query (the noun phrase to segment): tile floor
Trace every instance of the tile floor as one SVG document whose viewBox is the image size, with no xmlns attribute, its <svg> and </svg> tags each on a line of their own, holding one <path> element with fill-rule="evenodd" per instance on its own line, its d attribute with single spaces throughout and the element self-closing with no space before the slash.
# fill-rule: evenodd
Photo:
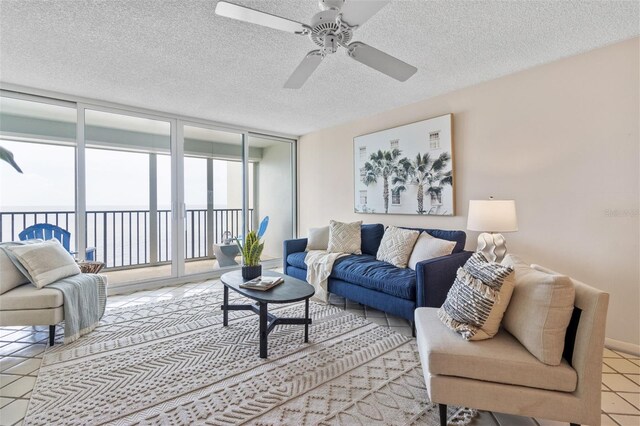
<svg viewBox="0 0 640 426">
<path fill-rule="evenodd" d="M 20 425 L 26 411 L 31 392 L 35 384 L 42 357 L 46 347 L 48 336 L 48 327 L 0 327 L 0 426 Z M 603 366 L 602 395 L 602 426 L 640 426 L 640 357 L 605 349 Z M 199 294 L 217 289 L 221 285 L 219 281 L 208 281 L 201 283 L 194 283 L 109 297 L 106 309 L 140 304 Z M 409 336 L 411 332 L 408 322 L 403 319 L 387 315 L 383 312 L 367 308 L 357 303 L 332 295 L 331 303 L 344 309 L 348 312 L 367 318 L 371 321 Z M 564 423 L 508 415 L 497 413 L 481 412 L 471 425 L 488 426 L 516 426 L 520 425 L 541 426 L 553 426 L 568 425 Z"/>
</svg>

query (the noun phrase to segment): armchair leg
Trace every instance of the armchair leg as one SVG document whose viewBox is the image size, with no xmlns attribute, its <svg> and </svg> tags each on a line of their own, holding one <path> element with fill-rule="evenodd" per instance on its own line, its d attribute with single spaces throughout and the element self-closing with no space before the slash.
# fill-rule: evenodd
<svg viewBox="0 0 640 426">
<path fill-rule="evenodd" d="M 439 410 L 440 426 L 447 426 L 447 405 L 445 404 L 438 404 L 439 406 Z"/>
<path fill-rule="evenodd" d="M 581 426 L 579 424 L 575 423 L 570 423 L 570 426 Z"/>
<path fill-rule="evenodd" d="M 55 336 L 56 326 L 55 324 L 53 325 L 49 325 L 49 345 L 52 346 L 54 345 L 55 341 Z"/>
<path fill-rule="evenodd" d="M 411 321 L 412 335 L 412 337 L 416 338 L 416 334 L 415 321 Z"/>
</svg>

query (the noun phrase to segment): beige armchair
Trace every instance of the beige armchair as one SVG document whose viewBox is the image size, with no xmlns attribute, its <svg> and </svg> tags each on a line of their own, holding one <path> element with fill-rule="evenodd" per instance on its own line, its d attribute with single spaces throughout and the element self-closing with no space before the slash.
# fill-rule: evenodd
<svg viewBox="0 0 640 426">
<path fill-rule="evenodd" d="M 446 405 L 464 406 L 484 410 L 569 422 L 573 425 L 584 424 L 599 426 L 601 422 L 601 383 L 605 325 L 609 295 L 577 281 L 573 280 L 576 292 L 574 313 L 565 338 L 564 358 L 559 366 L 545 365 L 532 355 L 511 335 L 503 329 L 492 339 L 468 343 L 438 320 L 436 308 L 420 308 L 415 311 L 417 341 L 429 396 L 432 402 L 439 404 L 441 425 L 446 425 Z"/>
<path fill-rule="evenodd" d="M 49 325 L 49 344 L 53 346 L 55 339 L 56 325 L 64 320 L 63 294 L 58 289 L 46 288 L 38 289 L 16 268 L 4 251 L 0 247 L 0 326 L 36 326 Z"/>
</svg>

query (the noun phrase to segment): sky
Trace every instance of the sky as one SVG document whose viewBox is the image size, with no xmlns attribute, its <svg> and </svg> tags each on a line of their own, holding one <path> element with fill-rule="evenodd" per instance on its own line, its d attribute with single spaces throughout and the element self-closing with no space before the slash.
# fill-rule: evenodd
<svg viewBox="0 0 640 426">
<path fill-rule="evenodd" d="M 19 174 L 5 162 L 0 162 L 0 211 L 10 211 L 42 209 L 61 210 L 73 210 L 75 194 L 74 147 L 38 144 L 1 140 L 0 145 L 14 152 L 14 158 L 25 174 Z M 86 149 L 87 210 L 138 209 L 147 210 L 149 206 L 149 154 L 98 149 Z M 186 157 L 185 162 L 185 201 L 188 208 L 207 208 L 206 163 L 205 159 Z M 160 209 L 170 209 L 171 195 L 170 156 L 158 154 L 158 203 Z M 227 170 L 226 161 L 214 160 L 214 191 L 216 208 L 227 208 Z"/>
</svg>

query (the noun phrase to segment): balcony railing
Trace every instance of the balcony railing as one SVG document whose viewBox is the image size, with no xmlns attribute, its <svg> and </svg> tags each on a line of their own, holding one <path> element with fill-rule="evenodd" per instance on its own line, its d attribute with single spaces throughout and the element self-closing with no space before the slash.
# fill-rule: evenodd
<svg viewBox="0 0 640 426">
<path fill-rule="evenodd" d="M 149 210 L 94 210 L 86 212 L 86 246 L 96 248 L 96 260 L 104 262 L 107 268 L 123 268 L 141 266 L 148 266 L 170 262 L 172 258 L 171 229 L 171 210 L 157 210 L 153 218 Z M 186 211 L 185 224 L 185 244 L 184 251 L 186 260 L 214 258 L 209 249 L 210 243 L 217 244 L 222 242 L 223 234 L 227 231 L 236 236 L 242 234 L 242 209 L 212 209 L 212 220 L 208 220 L 209 211 L 205 209 L 191 209 Z M 71 211 L 31 211 L 27 212 L 0 212 L 0 241 L 17 241 L 19 232 L 36 223 L 51 223 L 72 232 L 72 246 L 75 227 L 75 213 Z M 253 209 L 249 209 L 249 229 L 253 223 Z"/>
</svg>

